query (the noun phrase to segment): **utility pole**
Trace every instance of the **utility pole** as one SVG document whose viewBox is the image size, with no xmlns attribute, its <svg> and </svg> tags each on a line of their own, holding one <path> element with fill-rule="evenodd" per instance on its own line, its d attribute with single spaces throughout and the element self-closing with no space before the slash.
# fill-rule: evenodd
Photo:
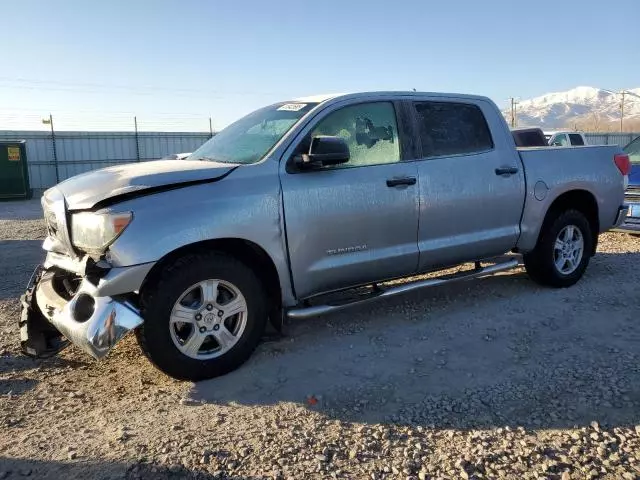
<svg viewBox="0 0 640 480">
<path fill-rule="evenodd" d="M 623 132 L 624 123 L 624 111 L 626 96 L 631 96 L 633 100 L 640 98 L 640 95 L 624 89 L 620 91 L 602 89 L 606 92 L 613 95 L 621 95 L 621 100 L 619 105 L 620 109 L 620 132 Z"/>
<path fill-rule="evenodd" d="M 56 184 L 59 183 L 59 179 L 58 158 L 57 153 L 55 133 L 53 120 L 51 112 L 48 118 L 42 119 L 42 124 L 50 124 L 51 133 L 52 149 L 54 166 L 55 172 Z"/>
<path fill-rule="evenodd" d="M 518 103 L 514 97 L 510 97 L 511 107 L 511 127 L 516 127 L 517 121 L 517 115 L 516 108 L 518 104 Z"/>
<path fill-rule="evenodd" d="M 627 91 L 623 90 L 620 92 L 621 96 L 621 100 L 620 107 L 621 111 L 620 122 L 620 131 L 622 134 L 623 130 L 624 108 L 625 96 L 626 92 Z"/>
</svg>

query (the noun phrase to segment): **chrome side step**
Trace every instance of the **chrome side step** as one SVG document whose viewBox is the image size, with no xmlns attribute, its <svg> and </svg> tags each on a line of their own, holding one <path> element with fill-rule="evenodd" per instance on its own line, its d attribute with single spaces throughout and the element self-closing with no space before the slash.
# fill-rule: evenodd
<svg viewBox="0 0 640 480">
<path fill-rule="evenodd" d="M 491 265 L 484 267 L 479 266 L 479 262 L 476 262 L 476 268 L 472 270 L 456 274 L 423 280 L 418 280 L 413 282 L 387 288 L 383 288 L 378 285 L 374 285 L 373 291 L 368 294 L 362 295 L 350 301 L 333 303 L 295 308 L 288 310 L 287 317 L 291 319 L 303 319 L 341 310 L 354 305 L 359 305 L 377 299 L 405 293 L 418 289 L 437 286 L 458 281 L 468 280 L 516 268 L 519 264 L 518 258 L 514 258 L 508 261 Z"/>
</svg>

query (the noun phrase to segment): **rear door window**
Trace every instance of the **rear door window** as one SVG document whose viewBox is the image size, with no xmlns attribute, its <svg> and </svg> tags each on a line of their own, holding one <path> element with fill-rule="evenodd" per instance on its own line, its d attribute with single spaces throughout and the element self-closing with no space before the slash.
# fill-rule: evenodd
<svg viewBox="0 0 640 480">
<path fill-rule="evenodd" d="M 569 134 L 569 138 L 571 143 L 571 145 L 584 145 L 584 142 L 582 136 L 579 134 Z"/>
<path fill-rule="evenodd" d="M 413 103 L 417 119 L 423 158 L 454 155 L 478 153 L 492 149 L 494 145 L 488 125 L 482 112 L 477 105 L 465 103 L 425 101 Z"/>
</svg>

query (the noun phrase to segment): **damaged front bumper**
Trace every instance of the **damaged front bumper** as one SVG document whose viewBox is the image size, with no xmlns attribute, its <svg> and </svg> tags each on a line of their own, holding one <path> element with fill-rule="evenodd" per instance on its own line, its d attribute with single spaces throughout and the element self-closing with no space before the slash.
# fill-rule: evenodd
<svg viewBox="0 0 640 480">
<path fill-rule="evenodd" d="M 107 261 L 104 257 L 94 258 L 74 248 L 70 236 L 69 213 L 64 195 L 55 187 L 46 191 L 42 198 L 43 215 L 48 234 L 43 243 L 43 248 L 47 253 L 44 263 L 35 270 L 24 294 L 21 298 L 22 308 L 20 323 L 21 346 L 24 353 L 31 356 L 44 357 L 54 355 L 71 342 L 96 359 L 103 358 L 126 333 L 142 324 L 142 319 L 136 306 L 139 290 L 155 262 L 126 266 L 118 266 Z"/>
<path fill-rule="evenodd" d="M 103 295 L 105 291 L 114 290 L 112 282 L 102 280 L 95 285 L 86 278 L 82 278 L 78 287 L 70 298 L 65 298 L 59 285 L 61 281 L 61 272 L 56 269 L 45 269 L 42 265 L 35 272 L 22 299 L 22 313 L 20 321 L 20 330 L 22 351 L 28 355 L 38 357 L 47 357 L 55 354 L 71 342 L 96 359 L 103 358 L 123 336 L 143 323 L 138 310 L 134 305 L 119 296 Z M 131 272 L 123 268 L 123 272 L 115 272 L 112 278 L 131 280 Z"/>
</svg>

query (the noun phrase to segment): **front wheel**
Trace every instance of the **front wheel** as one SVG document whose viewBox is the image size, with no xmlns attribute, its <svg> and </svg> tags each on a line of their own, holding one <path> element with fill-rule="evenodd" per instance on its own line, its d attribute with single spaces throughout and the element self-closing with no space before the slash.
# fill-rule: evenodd
<svg viewBox="0 0 640 480">
<path fill-rule="evenodd" d="M 583 275 L 588 265 L 593 247 L 594 234 L 586 217 L 582 212 L 575 210 L 568 210 L 558 214 L 543 225 L 538 242 L 534 250 L 524 255 L 524 263 L 528 274 L 535 281 L 543 285 L 558 288 L 568 287 L 575 284 Z"/>
<path fill-rule="evenodd" d="M 144 323 L 136 332 L 141 348 L 156 367 L 174 378 L 195 381 L 215 377 L 230 372 L 246 361 L 255 349 L 264 331 L 268 311 L 262 285 L 251 269 L 237 259 L 222 253 L 191 254 L 179 259 L 164 269 L 157 279 L 145 288 L 141 296 L 141 304 Z"/>
</svg>

